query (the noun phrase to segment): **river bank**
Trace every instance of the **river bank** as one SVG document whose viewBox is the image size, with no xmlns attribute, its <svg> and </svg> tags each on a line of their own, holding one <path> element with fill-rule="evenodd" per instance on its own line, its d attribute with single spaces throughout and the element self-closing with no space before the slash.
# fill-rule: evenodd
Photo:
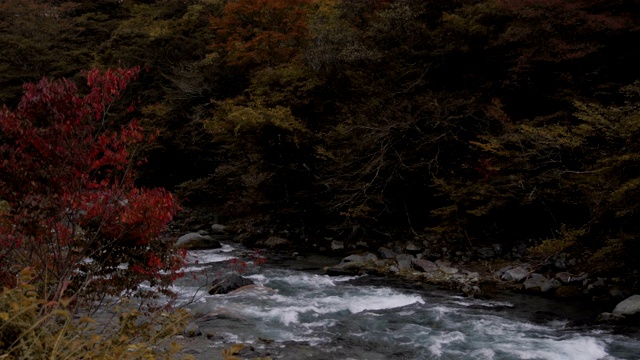
<svg viewBox="0 0 640 360">
<path fill-rule="evenodd" d="M 184 353 L 193 355 L 197 359 L 222 359 L 222 351 L 237 343 L 247 344 L 239 358 L 306 359 L 428 359 L 451 358 L 470 359 L 632 359 L 629 354 L 640 352 L 640 334 L 635 327 L 596 323 L 595 318 L 603 309 L 578 298 L 559 299 L 549 296 L 537 296 L 512 289 L 509 282 L 497 281 L 490 263 L 450 264 L 452 275 L 459 274 L 465 279 L 478 279 L 469 283 L 479 287 L 481 291 L 470 296 L 461 292 L 457 276 L 455 281 L 431 282 L 413 267 L 391 274 L 382 274 L 380 259 L 360 262 L 329 254 L 304 254 L 293 250 L 273 249 L 263 252 L 268 262 L 243 274 L 258 285 L 233 294 L 217 295 L 203 295 L 188 306 L 195 316 L 194 323 L 203 335 L 178 339 L 185 346 Z M 185 299 L 230 265 L 232 257 L 243 258 L 253 252 L 238 244 L 228 243 L 216 254 L 208 250 L 190 252 L 204 260 L 189 266 L 204 270 L 199 280 L 184 278 L 177 286 L 185 291 Z M 353 273 L 326 275 L 327 270 L 341 263 L 351 265 L 339 267 Z"/>
</svg>

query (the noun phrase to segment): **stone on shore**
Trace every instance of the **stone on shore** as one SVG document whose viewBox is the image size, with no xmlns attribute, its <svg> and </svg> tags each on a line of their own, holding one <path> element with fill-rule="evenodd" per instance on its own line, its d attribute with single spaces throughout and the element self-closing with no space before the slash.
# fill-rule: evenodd
<svg viewBox="0 0 640 360">
<path fill-rule="evenodd" d="M 218 241 L 207 235 L 203 235 L 193 232 L 195 233 L 189 233 L 179 237 L 175 245 L 176 247 L 183 248 L 189 250 L 194 250 L 215 249 L 223 247 Z"/>
<path fill-rule="evenodd" d="M 617 304 L 613 311 L 613 314 L 626 315 L 636 315 L 636 314 L 640 315 L 640 295 L 635 294 L 631 296 Z"/>
<path fill-rule="evenodd" d="M 518 282 L 525 278 L 528 274 L 528 272 L 525 268 L 521 267 L 517 267 L 515 268 L 509 269 L 505 271 L 501 277 L 501 279 L 505 281 L 509 281 Z"/>
<path fill-rule="evenodd" d="M 389 249 L 384 247 L 380 247 L 378 250 L 379 253 L 383 260 L 384 259 L 392 259 L 396 257 L 397 255 L 395 252 Z"/>
<path fill-rule="evenodd" d="M 439 269 L 437 265 L 435 263 L 425 259 L 420 259 L 414 258 L 410 260 L 414 266 L 415 267 L 419 270 L 421 270 L 425 272 L 431 272 L 436 271 Z"/>
<path fill-rule="evenodd" d="M 194 322 L 191 322 L 185 327 L 184 332 L 184 336 L 187 337 L 194 337 L 202 335 L 202 333 L 198 325 Z"/>
<path fill-rule="evenodd" d="M 211 227 L 211 229 L 212 233 L 217 234 L 224 234 L 226 230 L 226 229 L 225 225 L 219 224 L 213 224 Z"/>
<path fill-rule="evenodd" d="M 545 275 L 534 273 L 524 282 L 524 289 L 532 291 L 539 291 L 545 293 L 558 288 L 561 286 L 560 282 L 556 279 L 549 279 L 544 276 Z"/>
<path fill-rule="evenodd" d="M 241 287 L 249 285 L 254 285 L 254 282 L 251 280 L 234 273 L 216 279 L 212 282 L 212 286 L 208 292 L 211 295 L 222 294 L 226 294 Z"/>
<path fill-rule="evenodd" d="M 271 236 L 263 242 L 263 245 L 273 249 L 278 248 L 283 248 L 288 246 L 292 243 L 288 240 L 280 237 L 275 236 Z"/>
<path fill-rule="evenodd" d="M 401 254 L 396 256 L 396 260 L 398 265 L 399 270 L 407 270 L 411 268 L 412 262 L 412 260 L 415 258 L 411 255 L 407 254 Z"/>
</svg>

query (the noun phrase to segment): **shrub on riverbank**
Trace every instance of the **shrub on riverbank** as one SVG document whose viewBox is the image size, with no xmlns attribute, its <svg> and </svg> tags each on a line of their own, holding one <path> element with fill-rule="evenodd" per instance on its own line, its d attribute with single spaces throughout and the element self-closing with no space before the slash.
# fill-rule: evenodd
<svg viewBox="0 0 640 360">
<path fill-rule="evenodd" d="M 100 323 L 88 316 L 80 317 L 73 309 L 68 300 L 49 301 L 40 297 L 33 282 L 37 279 L 32 269 L 26 269 L 19 274 L 17 286 L 11 289 L 5 288 L 0 295 L 0 359 L 6 360 L 21 359 L 53 359 L 62 358 L 70 360 L 83 359 L 174 359 L 181 347 L 174 343 L 162 348 L 157 346 L 158 342 L 168 337 L 178 334 L 188 322 L 189 316 L 185 310 L 180 310 L 169 313 L 162 312 L 156 316 L 146 316 L 139 311 L 122 304 L 113 316 L 118 320 L 107 323 Z"/>
</svg>

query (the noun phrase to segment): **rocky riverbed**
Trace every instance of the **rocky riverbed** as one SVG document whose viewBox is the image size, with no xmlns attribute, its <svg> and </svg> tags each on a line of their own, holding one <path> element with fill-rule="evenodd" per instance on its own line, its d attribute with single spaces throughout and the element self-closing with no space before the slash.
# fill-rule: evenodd
<svg viewBox="0 0 640 360">
<path fill-rule="evenodd" d="M 633 312 L 637 305 L 637 297 L 631 297 L 620 280 L 572 272 L 569 258 L 545 259 L 545 263 L 524 257 L 513 259 L 496 258 L 457 262 L 433 258 L 410 247 L 407 251 L 383 247 L 374 252 L 362 251 L 346 256 L 300 254 L 282 241 L 264 242 L 267 264 L 253 267 L 240 275 L 253 283 L 226 294 L 207 291 L 233 262 L 250 258 L 254 252 L 234 243 L 224 243 L 217 249 L 190 251 L 191 263 L 186 270 L 199 272 L 200 280 L 184 279 L 176 285 L 183 291 L 183 300 L 190 299 L 188 307 L 195 315 L 193 324 L 179 341 L 185 346 L 184 353 L 194 355 L 198 360 L 222 358 L 222 350 L 241 342 L 247 346 L 237 350 L 239 358 L 306 359 L 346 358 L 356 359 L 426 359 L 435 358 L 486 359 L 632 359 L 631 354 L 640 353 L 640 335 Z M 480 332 L 468 331 L 480 325 Z"/>
</svg>

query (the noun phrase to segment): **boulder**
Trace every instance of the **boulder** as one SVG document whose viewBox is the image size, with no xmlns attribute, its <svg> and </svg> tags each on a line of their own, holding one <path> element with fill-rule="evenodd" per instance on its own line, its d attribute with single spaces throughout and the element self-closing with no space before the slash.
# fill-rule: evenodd
<svg viewBox="0 0 640 360">
<path fill-rule="evenodd" d="M 438 266 L 435 263 L 425 259 L 420 259 L 414 258 L 410 260 L 414 267 L 425 272 L 429 272 L 436 271 L 438 270 Z"/>
<path fill-rule="evenodd" d="M 274 248 L 281 248 L 289 246 L 292 243 L 288 240 L 280 237 L 275 236 L 271 236 L 263 242 L 263 245 L 273 249 Z"/>
<path fill-rule="evenodd" d="M 215 249 L 223 247 L 218 241 L 207 235 L 202 235 L 198 233 L 188 233 L 178 238 L 178 239 L 175 245 L 176 247 L 183 248 L 188 250 L 192 250 Z"/>
<path fill-rule="evenodd" d="M 556 279 L 549 279 L 544 276 L 545 275 L 534 273 L 524 282 L 524 289 L 532 291 L 548 292 L 551 290 L 559 288 L 561 286 L 560 282 Z"/>
<path fill-rule="evenodd" d="M 515 268 L 509 269 L 504 272 L 501 277 L 502 280 L 507 281 L 519 282 L 527 276 L 529 272 L 525 268 L 521 267 L 517 267 Z"/>
<path fill-rule="evenodd" d="M 420 253 L 422 250 L 419 246 L 412 242 L 407 242 L 405 249 L 407 253 L 414 254 Z"/>
<path fill-rule="evenodd" d="M 374 262 L 378 260 L 378 258 L 375 254 L 371 253 L 365 253 L 367 254 L 363 255 L 363 260 L 366 262 Z"/>
<path fill-rule="evenodd" d="M 490 259 L 496 256 L 496 254 L 493 248 L 488 247 L 484 247 L 475 250 L 476 253 L 479 259 Z"/>
<path fill-rule="evenodd" d="M 620 314 L 616 314 L 606 312 L 599 314 L 596 319 L 596 322 L 601 323 L 614 323 L 621 322 L 625 320 L 625 316 Z"/>
<path fill-rule="evenodd" d="M 330 276 L 341 276 L 352 275 L 357 273 L 357 268 L 355 267 L 347 267 L 345 263 L 343 263 L 338 265 L 330 267 L 327 267 L 324 269 L 326 274 Z"/>
<path fill-rule="evenodd" d="M 411 268 L 412 262 L 412 260 L 415 258 L 411 255 L 407 254 L 400 254 L 396 256 L 396 260 L 398 264 L 398 268 L 401 270 L 406 270 Z"/>
<path fill-rule="evenodd" d="M 184 332 L 184 336 L 187 337 L 196 337 L 202 335 L 202 333 L 198 325 L 194 322 L 191 322 L 185 327 Z"/>
<path fill-rule="evenodd" d="M 213 224 L 211 227 L 211 229 L 212 233 L 217 234 L 224 234 L 226 229 L 227 228 L 223 225 L 221 224 Z"/>
<path fill-rule="evenodd" d="M 237 274 L 233 273 L 232 274 L 215 279 L 212 283 L 212 287 L 209 289 L 208 293 L 212 295 L 221 294 L 226 294 L 241 287 L 254 284 L 255 283 L 251 280 L 243 277 Z"/>
<path fill-rule="evenodd" d="M 343 250 L 344 248 L 344 243 L 340 241 L 334 240 L 331 243 L 331 250 L 335 251 L 339 250 Z"/>
<path fill-rule="evenodd" d="M 617 304 L 613 311 L 613 314 L 622 315 L 631 315 L 640 314 L 640 295 L 635 294 L 631 296 Z"/>
<path fill-rule="evenodd" d="M 446 266 L 441 266 L 438 269 L 446 274 L 450 275 L 458 273 L 459 269 L 457 268 Z"/>
<path fill-rule="evenodd" d="M 365 260 L 363 256 L 359 255 L 350 255 L 344 258 L 343 257 L 342 263 L 360 263 L 365 262 Z"/>
<path fill-rule="evenodd" d="M 463 270 L 463 272 L 469 280 L 474 281 L 479 281 L 480 279 L 480 274 L 477 272 L 473 272 L 465 270 Z"/>
<path fill-rule="evenodd" d="M 555 278 L 562 282 L 564 284 L 568 284 L 571 282 L 572 276 L 570 273 L 566 272 L 560 272 L 555 275 Z"/>
<path fill-rule="evenodd" d="M 392 259 L 396 257 L 397 255 L 395 252 L 390 249 L 384 247 L 380 247 L 378 250 L 378 251 L 380 255 L 383 259 Z"/>
</svg>

